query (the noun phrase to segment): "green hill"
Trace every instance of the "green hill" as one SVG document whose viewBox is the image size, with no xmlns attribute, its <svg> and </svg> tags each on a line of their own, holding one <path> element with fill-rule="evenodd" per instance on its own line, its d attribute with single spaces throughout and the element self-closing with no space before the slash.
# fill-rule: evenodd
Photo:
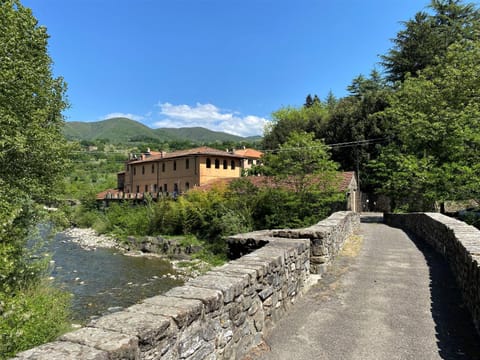
<svg viewBox="0 0 480 360">
<path fill-rule="evenodd" d="M 107 120 L 96 122 L 68 122 L 65 124 L 64 133 L 68 139 L 77 140 L 91 140 L 106 139 L 112 142 L 121 143 L 131 141 L 133 137 L 148 137 L 155 138 L 157 137 L 150 128 L 138 122 L 125 118 L 113 118 Z"/>
<path fill-rule="evenodd" d="M 223 132 L 219 132 L 200 127 L 176 128 L 164 128 L 152 129 L 136 121 L 125 118 L 114 118 L 96 122 L 65 122 L 64 135 L 70 140 L 75 140 L 79 141 L 84 140 L 94 140 L 105 139 L 112 143 L 142 142 L 155 141 L 190 141 L 195 143 L 224 142 L 257 141 L 262 137 L 252 137 L 246 138 L 229 134 Z"/>
<path fill-rule="evenodd" d="M 226 141 L 231 141 L 236 142 L 244 140 L 245 138 L 226 133 L 209 130 L 205 128 L 199 127 L 187 127 L 183 128 L 163 128 L 155 129 L 154 131 L 159 133 L 166 134 L 171 137 L 197 142 L 213 142 L 217 141 L 221 142 Z"/>
</svg>

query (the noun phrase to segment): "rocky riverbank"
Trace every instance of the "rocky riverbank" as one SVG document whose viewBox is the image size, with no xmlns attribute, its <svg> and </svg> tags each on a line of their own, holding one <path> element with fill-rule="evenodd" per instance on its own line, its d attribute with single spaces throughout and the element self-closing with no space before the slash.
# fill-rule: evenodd
<svg viewBox="0 0 480 360">
<path fill-rule="evenodd" d="M 128 246 L 124 243 L 120 243 L 114 238 L 96 233 L 95 229 L 87 228 L 70 228 L 62 232 L 63 236 L 69 240 L 63 240 L 77 244 L 83 249 L 89 251 L 93 251 L 99 248 L 112 248 L 120 250 L 125 256 L 141 256 L 156 257 L 170 261 L 176 274 L 168 274 L 161 276 L 168 278 L 185 280 L 196 277 L 204 273 L 210 269 L 211 265 L 198 259 L 191 259 L 190 255 L 196 251 L 202 250 L 191 246 L 183 247 L 174 240 L 167 240 L 160 237 L 144 237 L 137 239 L 134 237 L 129 237 Z"/>
<path fill-rule="evenodd" d="M 97 248 L 118 248 L 118 244 L 115 239 L 105 235 L 101 235 L 97 234 L 95 230 L 90 228 L 73 228 L 69 228 L 61 233 L 72 242 L 77 244 L 85 250 L 94 250 Z"/>
</svg>

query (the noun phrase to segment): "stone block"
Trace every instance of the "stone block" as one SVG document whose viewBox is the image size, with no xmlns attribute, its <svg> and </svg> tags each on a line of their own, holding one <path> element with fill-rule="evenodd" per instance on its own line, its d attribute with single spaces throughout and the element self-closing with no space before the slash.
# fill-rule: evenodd
<svg viewBox="0 0 480 360">
<path fill-rule="evenodd" d="M 198 287 L 218 290 L 222 291 L 224 303 L 228 303 L 232 301 L 237 296 L 243 293 L 243 290 L 248 284 L 244 277 L 226 277 L 219 274 L 217 275 L 206 275 L 198 277 L 189 281 L 186 285 L 194 287 Z"/>
<path fill-rule="evenodd" d="M 170 290 L 164 294 L 165 296 L 178 298 L 185 299 L 193 299 L 200 300 L 204 304 L 205 308 L 205 312 L 208 313 L 218 310 L 223 304 L 223 296 L 220 290 L 197 287 L 184 285 L 185 286 L 176 287 Z"/>
<path fill-rule="evenodd" d="M 139 338 L 139 342 L 141 346 L 142 351 L 157 347 L 162 339 L 168 335 L 168 330 L 170 326 L 170 319 L 166 317 L 149 313 L 143 313 L 126 311 L 119 312 L 104 316 L 91 322 L 90 326 L 101 329 L 109 330 L 129 335 L 133 335 Z"/>
<path fill-rule="evenodd" d="M 129 311 L 135 311 L 151 313 L 161 315 L 168 317 L 172 317 L 179 328 L 190 325 L 194 321 L 201 317 L 204 309 L 204 305 L 200 300 L 169 297 L 160 295 L 147 299 L 142 303 L 133 306 L 127 309 Z"/>
<path fill-rule="evenodd" d="M 267 287 L 258 293 L 259 296 L 262 301 L 263 301 L 267 298 L 272 295 L 273 291 L 273 289 L 270 285 L 269 287 Z"/>
<path fill-rule="evenodd" d="M 178 355 L 180 359 L 205 359 L 208 355 L 212 354 L 215 349 L 215 342 L 213 341 L 215 337 L 215 331 L 211 329 L 207 330 L 210 326 L 210 324 L 201 323 L 197 323 L 190 327 L 189 327 L 187 331 L 181 333 L 178 340 Z"/>
<path fill-rule="evenodd" d="M 270 266 L 270 265 L 269 261 L 263 258 L 259 258 L 247 257 L 245 256 L 235 261 L 237 262 L 235 263 L 248 268 L 255 269 L 257 273 L 257 279 L 261 278 L 266 274 L 268 273 Z"/>
<path fill-rule="evenodd" d="M 310 261 L 312 265 L 319 264 L 324 264 L 326 263 L 331 259 L 327 256 L 311 256 Z"/>
<path fill-rule="evenodd" d="M 258 276 L 258 272 L 257 269 L 234 262 L 230 262 L 222 266 L 217 267 L 208 272 L 206 275 L 211 274 L 223 274 L 227 276 L 244 276 L 247 280 L 249 284 L 253 284 L 256 280 Z"/>
<path fill-rule="evenodd" d="M 135 336 L 96 328 L 86 327 L 66 334 L 60 337 L 60 341 L 67 341 L 87 346 L 108 352 L 109 358 L 113 360 L 120 359 L 140 359 L 140 352 L 138 342 L 138 338 Z"/>
<path fill-rule="evenodd" d="M 93 360 L 110 360 L 107 352 L 76 343 L 64 341 L 55 341 L 57 342 L 48 343 L 34 348 L 18 354 L 15 359 L 30 360 L 61 360 L 70 359 Z"/>
</svg>

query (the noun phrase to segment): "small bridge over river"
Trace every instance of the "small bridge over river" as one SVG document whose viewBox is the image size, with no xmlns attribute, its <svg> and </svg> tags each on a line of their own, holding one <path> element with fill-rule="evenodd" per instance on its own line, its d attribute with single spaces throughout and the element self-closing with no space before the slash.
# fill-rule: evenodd
<svg viewBox="0 0 480 360">
<path fill-rule="evenodd" d="M 344 253 L 337 258 L 324 278 L 301 299 L 287 316 L 280 321 L 265 339 L 265 343 L 250 355 L 256 359 L 287 359 L 304 360 L 311 359 L 374 360 L 480 359 L 480 341 L 469 313 L 463 305 L 461 295 L 445 259 L 430 246 L 399 229 L 385 225 L 381 214 L 363 215 L 359 234 L 362 244 L 347 244 Z"/>
<path fill-rule="evenodd" d="M 96 319 L 83 328 L 64 335 L 56 341 L 18 354 L 16 359 L 56 360 L 71 359 L 95 360 L 122 359 L 249 360 L 253 359 L 404 360 L 442 359 L 449 360 L 478 360 L 480 356 L 480 231 L 459 221 L 436 213 L 393 215 L 359 215 L 352 212 L 339 212 L 309 228 L 267 230 L 233 236 L 228 239 L 231 254 L 235 259 L 161 295 L 155 296 L 121 311 Z"/>
</svg>

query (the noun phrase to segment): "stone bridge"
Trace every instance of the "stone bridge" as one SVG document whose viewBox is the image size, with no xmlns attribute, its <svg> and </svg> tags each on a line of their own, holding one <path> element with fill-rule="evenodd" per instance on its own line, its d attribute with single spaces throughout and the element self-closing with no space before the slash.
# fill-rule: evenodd
<svg viewBox="0 0 480 360">
<path fill-rule="evenodd" d="M 176 288 L 119 312 L 95 320 L 86 327 L 62 336 L 59 340 L 21 353 L 17 359 L 297 359 L 480 359 L 480 344 L 477 331 L 480 327 L 480 231 L 456 220 L 437 214 L 386 215 L 384 225 L 381 217 L 363 216 L 350 212 L 339 212 L 311 227 L 303 229 L 270 230 L 237 235 L 228 239 L 231 253 L 236 259 Z M 353 255 L 340 251 L 345 243 L 361 244 Z"/>
</svg>

